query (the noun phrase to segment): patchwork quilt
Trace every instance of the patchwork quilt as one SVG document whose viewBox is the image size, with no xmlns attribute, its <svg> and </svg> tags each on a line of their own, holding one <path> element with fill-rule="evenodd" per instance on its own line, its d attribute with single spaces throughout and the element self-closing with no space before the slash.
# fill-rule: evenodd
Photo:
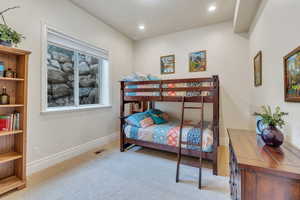
<svg viewBox="0 0 300 200">
<path fill-rule="evenodd" d="M 126 137 L 146 141 L 153 142 L 159 144 L 163 144 L 177 147 L 179 142 L 180 123 L 177 121 L 171 121 L 165 124 L 153 125 L 145 128 L 141 128 L 134 126 L 130 125 L 126 125 L 125 130 Z M 182 132 L 182 141 L 194 144 L 200 144 L 200 137 L 201 131 L 199 128 L 195 128 L 191 126 L 184 126 Z M 203 152 L 213 152 L 213 131 L 208 128 L 209 122 L 205 122 L 204 125 L 203 138 L 202 145 L 203 143 Z M 182 145 L 183 149 L 184 148 L 195 150 L 199 150 L 199 146 L 189 145 Z"/>
</svg>

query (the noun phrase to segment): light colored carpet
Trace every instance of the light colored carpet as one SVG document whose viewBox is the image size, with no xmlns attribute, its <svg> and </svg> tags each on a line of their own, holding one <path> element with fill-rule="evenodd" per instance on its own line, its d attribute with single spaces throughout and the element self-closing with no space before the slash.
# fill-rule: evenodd
<svg viewBox="0 0 300 200">
<path fill-rule="evenodd" d="M 175 183 L 176 155 L 164 152 L 135 147 L 127 152 L 121 153 L 119 152 L 116 144 L 108 146 L 103 153 L 96 155 L 92 152 L 87 153 L 35 174 L 28 179 L 28 185 L 26 189 L 19 191 L 10 193 L 2 197 L 1 200 L 200 200 L 229 200 L 229 193 L 228 178 L 213 176 L 211 169 L 203 168 L 203 191 L 197 188 L 198 169 L 186 166 L 181 167 L 181 183 Z"/>
</svg>

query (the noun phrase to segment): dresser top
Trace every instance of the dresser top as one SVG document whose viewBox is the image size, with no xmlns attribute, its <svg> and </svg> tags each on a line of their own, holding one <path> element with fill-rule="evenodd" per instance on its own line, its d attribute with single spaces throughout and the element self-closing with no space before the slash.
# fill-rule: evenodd
<svg viewBox="0 0 300 200">
<path fill-rule="evenodd" d="M 231 145 L 238 164 L 240 168 L 251 168 L 255 170 L 261 170 L 265 172 L 268 171 L 268 172 L 291 177 L 300 179 L 300 150 L 294 147 L 290 144 L 286 142 L 281 147 L 277 148 L 273 148 L 262 144 L 259 140 L 259 136 L 257 136 L 255 131 L 232 129 L 227 129 Z"/>
</svg>

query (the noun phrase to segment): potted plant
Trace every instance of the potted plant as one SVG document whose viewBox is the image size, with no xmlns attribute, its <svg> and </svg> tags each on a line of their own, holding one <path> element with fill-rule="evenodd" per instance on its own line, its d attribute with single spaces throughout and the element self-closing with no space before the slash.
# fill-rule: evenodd
<svg viewBox="0 0 300 200">
<path fill-rule="evenodd" d="M 278 147 L 283 143 L 284 137 L 282 133 L 278 128 L 282 128 L 285 124 L 285 122 L 282 117 L 289 114 L 281 111 L 279 106 L 275 107 L 275 112 L 273 113 L 270 106 L 262 106 L 262 112 L 259 113 L 255 112 L 254 115 L 259 116 L 262 118 L 262 122 L 266 125 L 268 125 L 263 130 L 261 136 L 263 140 L 268 146 L 277 147 Z"/>
<path fill-rule="evenodd" d="M 25 37 L 21 34 L 17 33 L 17 32 L 6 25 L 4 24 L 0 24 L 0 45 L 10 46 L 10 48 L 13 44 L 18 45 L 24 38 Z"/>
<path fill-rule="evenodd" d="M 14 45 L 18 45 L 25 37 L 21 34 L 17 32 L 10 27 L 8 26 L 6 22 L 3 14 L 8 11 L 20 7 L 16 6 L 18 7 L 14 7 L 3 10 L 5 11 L 0 12 L 0 17 L 1 15 L 4 24 L 0 24 L 0 45 L 10 46 L 11 47 L 14 43 Z"/>
</svg>

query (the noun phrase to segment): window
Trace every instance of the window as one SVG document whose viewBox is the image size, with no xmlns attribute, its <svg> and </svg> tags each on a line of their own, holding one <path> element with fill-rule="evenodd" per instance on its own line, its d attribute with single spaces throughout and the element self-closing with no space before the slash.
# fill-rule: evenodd
<svg viewBox="0 0 300 200">
<path fill-rule="evenodd" d="M 46 38 L 44 44 L 45 52 L 43 58 L 43 98 L 42 108 L 44 112 L 66 110 L 71 110 L 91 108 L 96 108 L 110 106 L 109 83 L 109 72 L 108 52 L 102 49 L 93 46 L 85 42 L 80 41 L 46 26 L 45 31 Z"/>
</svg>

